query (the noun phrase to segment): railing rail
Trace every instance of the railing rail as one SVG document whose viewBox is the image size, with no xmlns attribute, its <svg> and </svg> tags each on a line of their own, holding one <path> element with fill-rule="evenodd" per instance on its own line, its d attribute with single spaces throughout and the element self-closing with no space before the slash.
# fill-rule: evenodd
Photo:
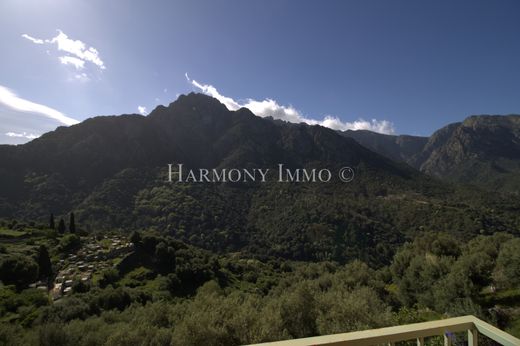
<svg viewBox="0 0 520 346">
<path fill-rule="evenodd" d="M 392 345 L 397 342 L 404 341 L 416 340 L 418 346 L 424 346 L 424 341 L 426 337 L 440 336 L 444 336 L 444 342 L 445 346 L 451 346 L 452 339 L 454 333 L 467 332 L 468 346 L 477 346 L 479 333 L 505 346 L 520 346 L 520 339 L 513 336 L 473 316 L 463 316 L 454 318 L 376 329 L 346 333 L 313 337 L 257 344 L 254 346 L 349 346 L 360 346 L 379 345 L 383 344 Z"/>
</svg>

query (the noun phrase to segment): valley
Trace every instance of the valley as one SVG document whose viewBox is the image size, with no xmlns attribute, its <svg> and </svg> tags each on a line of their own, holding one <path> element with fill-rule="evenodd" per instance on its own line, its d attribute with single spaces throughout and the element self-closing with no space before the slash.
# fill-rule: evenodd
<svg viewBox="0 0 520 346">
<path fill-rule="evenodd" d="M 382 146 L 372 147 L 362 140 L 319 126 L 278 122 L 257 117 L 245 109 L 230 111 L 217 100 L 202 94 L 183 95 L 167 107 L 159 106 L 147 116 L 129 115 L 93 118 L 68 128 L 59 128 L 23 146 L 0 146 L 0 158 L 10 170 L 0 170 L 0 316 L 0 341 L 10 345 L 54 344 L 124 344 L 197 345 L 210 338 L 214 345 L 237 345 L 381 327 L 471 314 L 519 336 L 520 203 L 514 190 L 500 192 L 468 179 L 462 182 L 415 167 L 412 160 L 450 130 L 444 130 L 428 139 L 385 136 Z M 349 166 L 355 178 L 345 183 L 337 173 Z M 362 136 L 378 143 L 380 135 L 362 132 Z M 47 223 L 51 212 L 61 226 Z M 64 223 L 74 213 L 76 226 Z M 488 163 L 479 155 L 479 166 Z M 441 145 L 431 153 L 444 152 Z M 383 147 L 394 152 L 376 152 Z"/>
</svg>

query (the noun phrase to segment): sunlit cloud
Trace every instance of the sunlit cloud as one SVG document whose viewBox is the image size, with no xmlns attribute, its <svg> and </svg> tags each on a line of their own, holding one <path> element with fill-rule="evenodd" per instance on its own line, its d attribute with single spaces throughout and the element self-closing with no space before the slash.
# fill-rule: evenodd
<svg viewBox="0 0 520 346">
<path fill-rule="evenodd" d="M 24 132 L 20 133 L 12 132 L 8 132 L 4 134 L 9 137 L 23 138 L 30 139 L 34 139 L 39 137 L 39 135 L 37 135 L 30 133 Z"/>
<path fill-rule="evenodd" d="M 65 33 L 58 29 L 58 34 L 54 37 L 50 39 L 42 39 L 33 37 L 27 34 L 21 34 L 22 37 L 38 45 L 43 45 L 54 46 L 60 54 L 66 53 L 68 55 L 62 55 L 57 58 L 61 64 L 74 67 L 77 70 L 84 70 L 88 62 L 90 65 L 102 70 L 106 69 L 104 62 L 101 58 L 97 49 L 91 46 L 87 46 L 83 41 L 69 38 Z M 69 80 L 76 80 L 84 82 L 91 80 L 87 73 L 84 72 L 80 74 L 76 74 L 74 78 L 70 78 Z M 47 48 L 46 52 L 50 56 L 50 51 Z"/>
<path fill-rule="evenodd" d="M 145 106 L 138 106 L 137 108 L 139 113 L 142 115 L 146 115 L 147 114 L 147 110 Z"/>
<path fill-rule="evenodd" d="M 35 38 L 27 34 L 22 34 L 21 36 L 26 39 L 36 44 L 44 44 L 44 40 Z"/>
<path fill-rule="evenodd" d="M 79 121 L 75 119 L 71 118 L 56 110 L 47 106 L 40 104 L 18 97 L 14 92 L 9 89 L 5 87 L 0 85 L 0 103 L 14 110 L 25 112 L 35 113 L 48 118 L 53 119 L 65 125 L 73 125 L 78 123 Z"/>
<path fill-rule="evenodd" d="M 217 99 L 222 103 L 230 110 L 238 110 L 241 106 L 234 100 L 232 98 L 221 95 L 215 87 L 211 85 L 203 84 L 198 83 L 196 80 L 190 79 L 187 73 L 184 74 L 186 78 L 191 84 L 199 89 L 204 93 Z"/>
<path fill-rule="evenodd" d="M 64 33 L 60 30 L 58 30 L 58 35 L 50 40 L 45 40 L 45 42 L 52 43 L 56 43 L 58 50 L 66 52 L 71 54 L 75 56 L 79 59 L 90 62 L 102 69 L 106 68 L 103 62 L 99 56 L 99 52 L 93 47 L 87 47 L 85 43 L 80 40 L 75 40 L 71 39 Z"/>
<path fill-rule="evenodd" d="M 76 69 L 80 70 L 84 68 L 85 61 L 75 57 L 67 56 L 63 56 L 59 57 L 60 62 L 65 65 L 71 65 L 75 67 Z"/>
<path fill-rule="evenodd" d="M 347 130 L 368 130 L 385 134 L 394 134 L 395 130 L 392 122 L 385 120 L 381 120 L 373 119 L 369 121 L 361 119 L 351 122 L 347 122 L 343 121 L 336 116 L 328 115 L 319 120 L 310 118 L 303 116 L 301 112 L 291 106 L 286 106 L 278 104 L 275 100 L 267 98 L 261 101 L 252 99 L 248 99 L 244 102 L 239 102 L 230 97 L 224 96 L 212 85 L 200 83 L 190 78 L 186 72 L 185 77 L 189 83 L 204 93 L 217 99 L 222 103 L 230 110 L 236 110 L 242 107 L 247 108 L 259 117 L 271 117 L 293 123 L 306 123 L 312 125 L 319 125 L 336 130 L 346 131 Z"/>
</svg>

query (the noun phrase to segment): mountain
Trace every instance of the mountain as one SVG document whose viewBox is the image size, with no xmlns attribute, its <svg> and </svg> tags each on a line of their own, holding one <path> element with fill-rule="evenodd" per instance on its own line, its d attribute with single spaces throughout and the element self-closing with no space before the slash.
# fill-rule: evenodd
<svg viewBox="0 0 520 346">
<path fill-rule="evenodd" d="M 348 130 L 339 133 L 345 136 L 355 139 L 357 142 L 373 151 L 389 158 L 395 161 L 409 162 L 417 153 L 421 152 L 428 141 L 427 137 L 404 135 L 398 135 L 400 136 L 382 134 L 366 130 Z"/>
<path fill-rule="evenodd" d="M 194 245 L 219 252 L 242 251 L 261 256 L 274 256 L 307 260 L 345 260 L 359 258 L 371 263 L 387 263 L 398 244 L 424 230 L 450 231 L 462 238 L 498 231 L 517 232 L 515 220 L 518 207 L 515 202 L 477 189 L 467 189 L 433 179 L 405 164 L 393 161 L 364 147 L 352 139 L 325 127 L 277 122 L 255 116 L 247 108 L 231 111 L 215 99 L 201 94 L 192 94 L 181 96 L 167 107 L 159 106 L 146 117 L 136 114 L 96 117 L 70 127 L 61 127 L 24 145 L 0 147 L 0 217 L 45 222 L 52 211 L 59 218 L 74 210 L 80 228 L 86 231 L 97 231 L 118 228 L 129 231 L 135 229 L 153 229 Z M 254 181 L 231 183 L 172 183 L 167 181 L 169 163 L 183 163 L 187 169 L 277 169 L 279 163 L 290 169 L 328 169 L 333 172 L 331 182 L 278 182 L 274 175 L 265 182 Z M 354 169 L 355 180 L 347 184 L 338 179 L 337 172 L 346 165 Z M 410 148 L 421 144 L 422 139 L 403 137 L 401 147 Z"/>
<path fill-rule="evenodd" d="M 440 177 L 454 181 L 472 183 L 492 189 L 507 191 L 520 192 L 520 116 L 516 115 L 504 116 L 494 116 L 484 115 L 467 117 L 463 122 L 450 125 L 434 133 L 421 153 L 412 161 L 412 165 L 424 172 L 433 176 Z"/>
<path fill-rule="evenodd" d="M 450 124 L 438 130 L 430 137 L 393 136 L 378 134 L 368 131 L 345 131 L 343 135 L 353 138 L 361 144 L 372 150 L 397 161 L 402 161 L 429 175 L 454 182 L 474 184 L 488 189 L 519 193 L 520 189 L 520 115 L 501 116 L 482 115 L 469 117 L 462 122 Z"/>
</svg>

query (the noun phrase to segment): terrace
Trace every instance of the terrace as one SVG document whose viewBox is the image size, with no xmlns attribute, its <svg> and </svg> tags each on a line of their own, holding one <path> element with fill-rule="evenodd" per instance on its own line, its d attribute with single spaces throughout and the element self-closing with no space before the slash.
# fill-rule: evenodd
<svg viewBox="0 0 520 346">
<path fill-rule="evenodd" d="M 430 344 L 433 338 L 443 338 L 445 346 L 458 345 L 462 345 L 475 346 L 479 345 L 479 336 L 482 335 L 501 345 L 508 346 L 520 346 L 520 339 L 515 337 L 473 316 L 465 316 L 453 318 L 377 329 L 330 335 L 265 343 L 254 345 L 257 346 L 324 346 L 357 346 L 380 345 L 396 345 L 407 342 L 416 342 L 416 346 L 425 346 Z"/>
</svg>

